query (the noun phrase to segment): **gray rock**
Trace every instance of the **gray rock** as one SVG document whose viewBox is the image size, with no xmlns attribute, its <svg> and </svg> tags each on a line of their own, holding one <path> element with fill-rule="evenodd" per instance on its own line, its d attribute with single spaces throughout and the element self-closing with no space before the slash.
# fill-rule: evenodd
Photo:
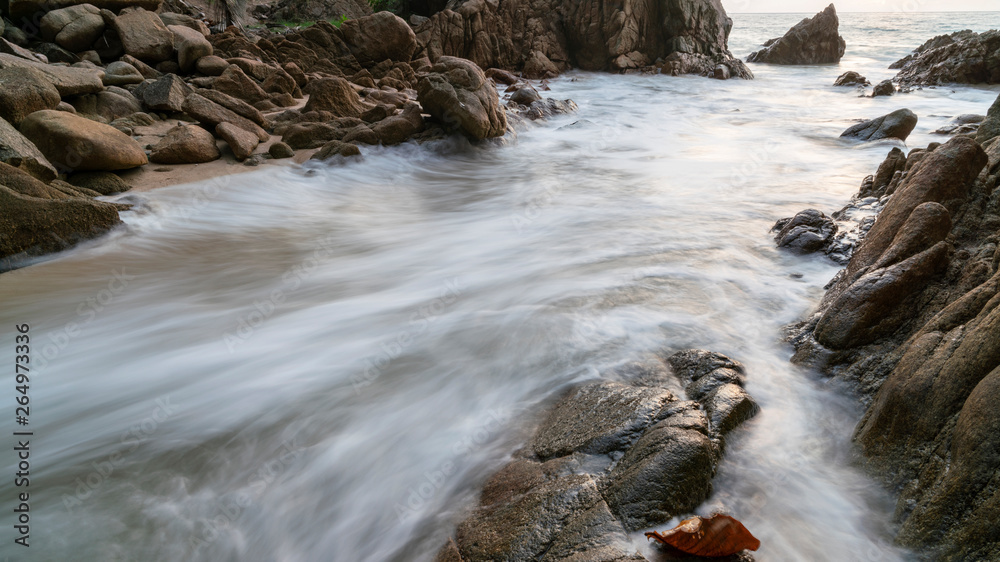
<svg viewBox="0 0 1000 562">
<path fill-rule="evenodd" d="M 173 43 L 177 53 L 178 61 L 181 71 L 187 73 L 194 69 L 198 59 L 214 54 L 212 45 L 204 35 L 199 31 L 183 26 L 168 26 L 168 28 L 173 35 Z"/>
<path fill-rule="evenodd" d="M 34 144 L 25 137 L 6 120 L 0 119 L 0 161 L 17 168 L 21 169 L 42 181 L 49 182 L 58 175 L 55 168 Z"/>
<path fill-rule="evenodd" d="M 842 137 L 865 141 L 870 141 L 891 138 L 905 140 L 916 126 L 919 117 L 908 109 L 901 109 L 875 119 L 863 122 L 850 127 L 841 134 Z"/>
<path fill-rule="evenodd" d="M 833 239 L 838 229 L 835 221 L 816 209 L 808 209 L 797 214 L 793 218 L 780 220 L 772 230 L 779 230 L 775 237 L 779 247 L 786 248 L 805 254 L 824 251 Z"/>
<path fill-rule="evenodd" d="M 156 80 L 145 81 L 135 90 L 135 94 L 141 99 L 143 104 L 150 110 L 154 111 L 179 112 L 183 111 L 184 99 L 194 91 L 178 76 L 174 74 L 167 74 Z"/>
<path fill-rule="evenodd" d="M 884 80 L 875 86 L 873 89 L 872 97 L 886 96 L 890 96 L 895 94 L 896 88 L 891 80 Z"/>
<path fill-rule="evenodd" d="M 854 71 L 848 71 L 837 78 L 833 86 L 841 87 L 846 86 L 866 86 L 870 84 L 867 78 L 860 74 Z"/>
<path fill-rule="evenodd" d="M 916 50 L 913 54 L 893 64 L 892 68 L 900 69 L 894 80 L 900 84 L 908 86 L 954 83 L 974 84 L 978 83 L 995 84 L 1000 83 L 1000 31 L 993 30 L 978 34 L 967 30 L 947 36 L 939 36 L 929 41 Z"/>
<path fill-rule="evenodd" d="M 3 53 L 0 57 L 0 69 L 11 69 L 26 68 L 33 69 L 41 73 L 56 89 L 61 97 L 100 92 L 105 88 L 102 80 L 104 74 L 103 70 L 69 67 L 45 64 L 40 62 L 27 60 L 16 56 Z"/>
<path fill-rule="evenodd" d="M 103 81 L 106 86 L 123 86 L 142 83 L 144 78 L 138 70 L 133 66 L 125 62 L 119 61 L 114 61 L 106 67 Z"/>
<path fill-rule="evenodd" d="M 833 4 L 812 18 L 804 19 L 793 27 L 782 37 L 767 41 L 762 50 L 752 53 L 746 60 L 750 62 L 791 65 L 822 64 L 838 63 L 843 56 L 846 48 L 845 40 L 839 34 L 839 20 L 835 8 Z"/>
</svg>

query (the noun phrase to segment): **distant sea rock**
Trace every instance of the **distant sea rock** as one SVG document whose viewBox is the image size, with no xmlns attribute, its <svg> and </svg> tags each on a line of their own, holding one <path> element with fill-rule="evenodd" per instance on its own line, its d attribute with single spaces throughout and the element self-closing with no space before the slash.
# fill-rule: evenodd
<svg viewBox="0 0 1000 562">
<path fill-rule="evenodd" d="M 893 80 L 903 86 L 932 85 L 951 83 L 976 84 L 1000 84 L 1000 31 L 993 30 L 978 34 L 967 30 L 933 38 L 915 50 L 914 53 L 894 63 L 890 68 L 901 70 Z"/>
<path fill-rule="evenodd" d="M 747 58 L 748 62 L 790 65 L 804 65 L 838 63 L 845 53 L 847 43 L 839 34 L 839 20 L 835 7 L 832 3 L 823 11 L 812 18 L 804 19 L 793 27 L 781 38 L 771 39 L 764 44 L 764 49 L 753 53 Z"/>
</svg>

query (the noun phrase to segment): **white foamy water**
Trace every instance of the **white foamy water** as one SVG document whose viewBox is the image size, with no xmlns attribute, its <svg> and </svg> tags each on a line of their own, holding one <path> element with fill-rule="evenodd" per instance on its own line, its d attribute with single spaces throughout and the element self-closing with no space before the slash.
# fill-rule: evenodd
<svg viewBox="0 0 1000 562">
<path fill-rule="evenodd" d="M 893 145 L 843 143 L 837 135 L 854 121 L 909 107 L 921 117 L 908 147 L 943 139 L 930 134 L 956 114 L 986 112 L 998 88 L 940 88 L 872 100 L 829 86 L 840 72 L 857 69 L 875 82 L 894 75 L 886 66 L 932 36 L 947 31 L 1000 27 L 1000 14 L 978 14 L 841 16 L 849 53 L 838 67 L 753 67 L 758 80 L 721 82 L 694 77 L 624 76 L 574 72 L 552 82 L 551 96 L 576 100 L 580 111 L 524 130 L 513 147 L 476 148 L 457 141 L 366 150 L 364 160 L 344 165 L 279 168 L 128 196 L 141 210 L 122 214 L 128 228 L 30 267 L 0 276 L 5 346 L 12 347 L 13 323 L 32 325 L 31 556 L 11 542 L 12 480 L 0 482 L 5 538 L 0 554 L 19 560 L 389 561 L 429 560 L 477 495 L 480 484 L 524 440 L 539 405 L 568 385 L 655 350 L 700 347 L 726 353 L 748 365 L 748 389 L 762 405 L 761 414 L 732 435 L 706 513 L 722 507 L 739 518 L 762 540 L 758 561 L 904 560 L 906 553 L 891 547 L 891 499 L 852 464 L 849 438 L 860 411 L 848 393 L 789 363 L 790 349 L 780 341 L 779 328 L 808 314 L 837 268 L 822 258 L 792 256 L 774 249 L 768 230 L 775 220 L 811 206 L 829 212 L 842 206 Z M 742 57 L 803 15 L 737 15 L 731 46 Z M 9 446 L 0 461 L 6 475 L 16 471 Z M 10 402 L 0 430 L 16 431 Z"/>
</svg>

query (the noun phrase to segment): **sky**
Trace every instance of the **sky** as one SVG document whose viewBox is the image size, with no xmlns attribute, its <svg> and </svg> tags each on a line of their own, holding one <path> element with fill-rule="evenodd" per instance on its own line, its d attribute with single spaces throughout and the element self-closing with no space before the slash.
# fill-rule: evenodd
<svg viewBox="0 0 1000 562">
<path fill-rule="evenodd" d="M 1000 0 L 833 0 L 838 12 L 917 12 L 940 11 L 1000 11 Z M 815 13 L 820 11 L 830 4 L 832 0 L 723 0 L 723 5 L 728 13 L 767 12 L 802 12 Z"/>
</svg>

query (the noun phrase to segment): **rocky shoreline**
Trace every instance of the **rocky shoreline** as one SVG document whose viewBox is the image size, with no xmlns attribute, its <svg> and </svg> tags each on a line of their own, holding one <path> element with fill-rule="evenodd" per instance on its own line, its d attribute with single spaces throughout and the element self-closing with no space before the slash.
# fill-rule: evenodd
<svg viewBox="0 0 1000 562">
<path fill-rule="evenodd" d="M 899 525 L 898 542 L 936 560 L 991 560 L 1000 557 L 1000 535 L 993 522 L 1000 513 L 998 482 L 1000 418 L 994 405 L 1000 398 L 1000 237 L 1000 140 L 996 125 L 1000 120 L 1000 99 L 996 100 L 977 132 L 960 134 L 948 141 L 908 152 L 893 149 L 875 174 L 866 178 L 853 204 L 833 216 L 840 219 L 860 204 L 873 205 L 878 217 L 856 228 L 844 268 L 831 283 L 815 315 L 789 329 L 789 340 L 797 351 L 792 361 L 812 366 L 854 385 L 867 409 L 854 434 L 864 463 L 898 498 L 895 516 Z M 835 221 L 810 210 L 780 223 L 779 240 L 802 241 L 790 246 L 803 252 L 828 251 L 837 246 Z"/>
</svg>

